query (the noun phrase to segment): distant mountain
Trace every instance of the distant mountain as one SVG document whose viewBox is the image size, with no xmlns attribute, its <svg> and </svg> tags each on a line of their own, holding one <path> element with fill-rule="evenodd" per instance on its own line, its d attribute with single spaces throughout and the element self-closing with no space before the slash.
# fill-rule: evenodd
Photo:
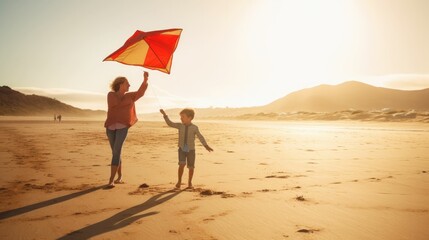
<svg viewBox="0 0 429 240">
<path fill-rule="evenodd" d="M 392 120 L 416 118 L 418 121 L 429 122 L 429 89 L 407 91 L 376 87 L 356 81 L 350 81 L 337 85 L 322 85 L 294 92 L 269 104 L 263 106 L 243 108 L 208 108 L 196 109 L 196 118 L 211 118 L 220 119 L 224 118 L 233 119 L 260 119 L 264 120 L 273 119 L 286 119 L 297 120 L 302 119 L 325 120 L 353 119 L 356 120 L 384 120 L 388 121 Z M 170 109 L 166 112 L 171 116 L 178 116 L 180 109 Z M 158 119 L 161 115 L 158 113 L 144 115 L 145 117 Z"/>
<path fill-rule="evenodd" d="M 356 81 L 349 81 L 335 86 L 329 85 L 323 85 L 294 92 L 269 104 L 262 107 L 262 112 L 289 112 L 298 111 L 321 112 L 332 112 L 350 109 L 363 110 L 371 110 L 387 108 L 401 110 L 429 111 L 429 89 L 407 91 L 376 87 Z"/>
<path fill-rule="evenodd" d="M 0 87 L 0 115 L 19 116 L 34 116 L 49 115 L 60 114 L 64 116 L 73 116 L 80 117 L 93 116 L 106 115 L 105 111 L 101 111 L 87 110 L 77 108 L 66 104 L 54 99 L 42 96 L 34 95 L 26 95 L 20 92 L 14 90 L 7 86 L 2 86 L 4 87 Z"/>
</svg>

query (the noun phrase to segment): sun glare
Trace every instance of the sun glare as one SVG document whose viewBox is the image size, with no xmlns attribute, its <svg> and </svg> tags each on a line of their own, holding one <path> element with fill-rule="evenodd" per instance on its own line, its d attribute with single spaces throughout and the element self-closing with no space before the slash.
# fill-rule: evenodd
<svg viewBox="0 0 429 240">
<path fill-rule="evenodd" d="M 258 62 L 260 68 L 267 68 L 271 69 L 267 77 L 276 80 L 271 82 L 271 86 L 266 87 L 271 90 L 265 92 L 264 99 L 272 99 L 285 95 L 284 89 L 289 89 L 290 92 L 304 88 L 318 85 L 322 82 L 332 84 L 343 81 L 346 73 L 344 68 L 348 68 L 345 59 L 351 59 L 346 54 L 356 43 L 357 35 L 361 29 L 358 13 L 354 1 L 276 1 L 259 5 L 254 7 L 246 20 L 248 25 L 253 27 L 248 29 L 250 37 L 248 49 L 254 49 L 256 45 L 260 47 L 252 51 L 256 59 L 263 59 L 267 61 Z"/>
</svg>

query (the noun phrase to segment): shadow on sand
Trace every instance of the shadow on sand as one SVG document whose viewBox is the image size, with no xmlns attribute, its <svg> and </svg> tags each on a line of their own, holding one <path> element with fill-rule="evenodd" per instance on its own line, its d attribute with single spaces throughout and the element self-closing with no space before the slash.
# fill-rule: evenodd
<svg viewBox="0 0 429 240">
<path fill-rule="evenodd" d="M 153 211 L 145 213 L 138 215 L 136 215 L 151 208 L 155 206 L 163 203 L 171 199 L 183 191 L 170 190 L 165 192 L 160 193 L 150 198 L 143 203 L 132 207 L 122 211 L 104 220 L 72 232 L 62 237 L 57 238 L 61 240 L 88 239 L 98 235 L 122 228 L 138 220 L 149 216 L 154 215 L 160 213 L 157 211 Z"/>
<path fill-rule="evenodd" d="M 101 189 L 105 187 L 105 185 L 101 186 L 99 186 L 88 189 L 59 197 L 41 202 L 22 207 L 2 212 L 0 212 L 0 220 L 16 216 L 42 208 L 69 200 L 78 197 L 95 191 Z"/>
</svg>

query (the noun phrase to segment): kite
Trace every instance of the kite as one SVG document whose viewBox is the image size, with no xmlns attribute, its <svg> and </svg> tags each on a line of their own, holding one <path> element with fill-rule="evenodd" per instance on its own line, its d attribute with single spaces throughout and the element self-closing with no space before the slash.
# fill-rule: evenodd
<svg viewBox="0 0 429 240">
<path fill-rule="evenodd" d="M 141 66 L 149 69 L 156 70 L 169 74 L 171 69 L 173 54 L 178 44 L 182 30 L 183 29 L 165 29 L 167 30 L 162 30 L 147 32 L 137 30 L 124 44 L 124 45 L 104 59 L 103 61 L 116 61 L 126 65 Z"/>
</svg>

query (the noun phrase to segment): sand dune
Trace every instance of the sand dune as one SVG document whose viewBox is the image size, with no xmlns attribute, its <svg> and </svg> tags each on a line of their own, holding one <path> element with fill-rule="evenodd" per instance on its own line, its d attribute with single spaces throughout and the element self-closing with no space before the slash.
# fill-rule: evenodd
<svg viewBox="0 0 429 240">
<path fill-rule="evenodd" d="M 421 123 L 326 122 L 209 121 L 196 123 L 215 151 L 209 154 L 198 144 L 194 190 L 173 190 L 177 168 L 176 143 L 177 133 L 162 122 L 140 122 L 130 130 L 123 152 L 125 183 L 108 190 L 104 189 L 109 173 L 110 152 L 101 121 L 66 121 L 60 124 L 46 121 L 18 120 L 9 118 L 0 120 L 0 157 L 3 171 L 0 184 L 0 239 L 353 239 L 427 239 L 429 219 L 429 149 L 429 125 Z"/>
</svg>

